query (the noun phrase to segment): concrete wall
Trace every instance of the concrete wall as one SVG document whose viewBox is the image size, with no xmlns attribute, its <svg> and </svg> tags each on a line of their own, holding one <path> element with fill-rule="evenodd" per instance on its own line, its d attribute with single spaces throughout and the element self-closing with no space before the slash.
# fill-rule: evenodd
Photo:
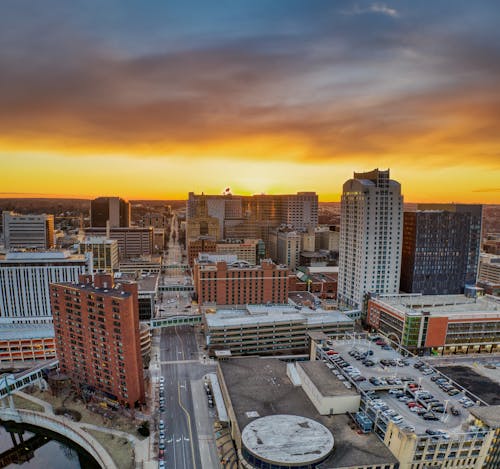
<svg viewBox="0 0 500 469">
<path fill-rule="evenodd" d="M 302 383 L 302 387 L 304 391 L 321 415 L 340 414 L 344 414 L 347 412 L 356 412 L 359 410 L 360 402 L 360 394 L 351 394 L 332 396 L 323 396 L 299 364 L 297 367 L 297 371 Z M 337 379 L 332 376 L 332 379 Z"/>
</svg>

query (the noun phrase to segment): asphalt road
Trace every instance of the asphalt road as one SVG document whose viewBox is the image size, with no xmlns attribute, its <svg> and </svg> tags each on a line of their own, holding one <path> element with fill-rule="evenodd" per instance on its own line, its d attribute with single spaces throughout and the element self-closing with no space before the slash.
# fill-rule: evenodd
<svg viewBox="0 0 500 469">
<path fill-rule="evenodd" d="M 190 326 L 181 326 L 162 329 L 160 349 L 161 374 L 165 379 L 165 387 L 166 407 L 165 412 L 160 415 L 166 426 L 166 453 L 165 457 L 166 465 L 169 469 L 198 469 L 216 467 L 212 461 L 216 458 L 215 445 L 204 445 L 200 455 L 200 440 L 204 443 L 212 437 L 211 426 L 215 415 L 212 409 L 208 409 L 205 395 L 199 392 L 203 385 L 203 378 L 206 374 L 215 370 L 215 365 L 203 359 L 203 353 L 198 347 L 196 340 L 196 329 Z M 198 396 L 194 401 L 193 395 Z"/>
</svg>

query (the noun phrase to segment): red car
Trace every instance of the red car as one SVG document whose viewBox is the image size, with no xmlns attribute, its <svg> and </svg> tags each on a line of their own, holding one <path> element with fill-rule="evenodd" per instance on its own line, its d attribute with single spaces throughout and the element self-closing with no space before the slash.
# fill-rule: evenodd
<svg viewBox="0 0 500 469">
<path fill-rule="evenodd" d="M 326 355 L 336 355 L 339 353 L 337 352 L 332 350 L 328 350 L 326 353 L 328 354 Z"/>
</svg>

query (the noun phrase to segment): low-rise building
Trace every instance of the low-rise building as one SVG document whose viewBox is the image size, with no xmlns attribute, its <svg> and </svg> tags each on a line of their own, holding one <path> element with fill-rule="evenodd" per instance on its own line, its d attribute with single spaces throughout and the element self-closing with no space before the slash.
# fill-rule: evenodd
<svg viewBox="0 0 500 469">
<path fill-rule="evenodd" d="M 308 332 L 319 331 L 332 335 L 348 333 L 354 331 L 354 321 L 345 315 L 337 311 L 314 310 L 308 307 L 253 305 L 248 305 L 242 309 L 220 309 L 213 313 L 207 311 L 204 315 L 204 323 L 207 345 L 211 353 L 224 349 L 230 350 L 233 355 L 258 354 L 267 354 L 280 352 L 293 353 L 303 352 L 307 349 L 309 341 Z"/>
<path fill-rule="evenodd" d="M 274 264 L 271 260 L 264 260 L 258 265 L 252 265 L 244 261 L 234 261 L 230 263 L 212 260 L 213 258 L 205 256 L 196 260 L 193 268 L 194 286 L 199 305 L 236 305 L 272 303 L 277 304 L 286 304 L 288 296 L 288 266 Z"/>
<path fill-rule="evenodd" d="M 489 296 L 470 298 L 463 295 L 435 295 L 404 294 L 400 295 L 376 295 L 369 300 L 367 310 L 367 324 L 410 350 L 426 350 L 438 354 L 473 353 L 491 353 L 500 351 L 500 298 Z"/>
<path fill-rule="evenodd" d="M 47 250 L 55 247 L 54 226 L 54 216 L 45 214 L 39 215 L 30 215 L 20 214 L 13 212 L 4 211 L 2 215 L 3 221 L 4 244 L 6 249 L 43 249 Z"/>
<path fill-rule="evenodd" d="M 56 354 L 54 334 L 54 327 L 50 324 L 5 324 L 0 326 L 0 362 L 22 362 L 38 360 L 46 360 L 55 358 Z"/>
<path fill-rule="evenodd" d="M 102 271 L 110 273 L 118 270 L 119 256 L 118 244 L 117 240 L 104 237 L 91 236 L 86 238 L 79 243 L 78 248 L 81 255 L 89 252 L 92 253 L 93 261 L 93 271 L 95 272 Z"/>
</svg>

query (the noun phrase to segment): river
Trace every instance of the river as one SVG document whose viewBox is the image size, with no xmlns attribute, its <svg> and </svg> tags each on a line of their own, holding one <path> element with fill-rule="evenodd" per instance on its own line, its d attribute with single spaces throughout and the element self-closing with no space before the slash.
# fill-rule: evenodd
<svg viewBox="0 0 500 469">
<path fill-rule="evenodd" d="M 21 464 L 9 463 L 7 456 L 9 450 L 13 448 L 13 442 L 11 437 L 5 426 L 5 422 L 0 422 L 0 468 L 45 469 L 99 469 L 100 467 L 83 449 L 61 436 L 36 427 L 21 425 L 17 425 L 16 429 L 24 429 L 23 440 L 26 443 L 30 442 L 38 447 L 36 450 L 24 453 L 30 460 Z M 17 442 L 19 442 L 19 436 L 17 433 L 15 436 Z M 32 438 L 36 436 L 40 438 Z"/>
</svg>

